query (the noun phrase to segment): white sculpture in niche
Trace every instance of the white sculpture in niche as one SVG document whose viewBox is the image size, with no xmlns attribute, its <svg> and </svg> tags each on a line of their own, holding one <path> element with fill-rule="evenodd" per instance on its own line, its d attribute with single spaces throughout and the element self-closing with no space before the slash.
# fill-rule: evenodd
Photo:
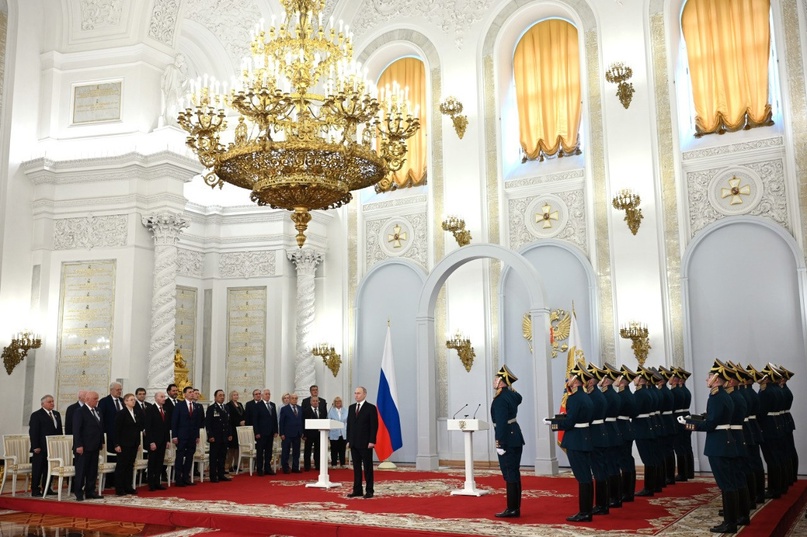
<svg viewBox="0 0 807 537">
<path fill-rule="evenodd" d="M 179 104 L 181 99 L 185 94 L 188 81 L 187 66 L 185 62 L 185 57 L 181 52 L 175 55 L 174 63 L 166 67 L 161 80 L 161 114 L 158 123 L 160 127 L 167 125 L 176 125 L 179 111 Z"/>
</svg>

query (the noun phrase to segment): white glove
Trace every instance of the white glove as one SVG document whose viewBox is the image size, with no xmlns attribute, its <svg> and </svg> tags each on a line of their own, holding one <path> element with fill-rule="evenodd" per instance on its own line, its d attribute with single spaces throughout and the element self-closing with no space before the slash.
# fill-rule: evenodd
<svg viewBox="0 0 807 537">
<path fill-rule="evenodd" d="M 501 448 L 497 448 L 496 450 L 498 455 L 501 456 L 503 456 L 505 454 L 505 450 Z"/>
<path fill-rule="evenodd" d="M 548 418 L 546 418 L 542 421 L 547 425 L 551 425 L 552 423 L 550 419 Z"/>
<path fill-rule="evenodd" d="M 678 423 L 683 424 L 681 425 L 686 425 L 686 419 L 682 416 L 678 416 L 677 419 Z"/>
</svg>

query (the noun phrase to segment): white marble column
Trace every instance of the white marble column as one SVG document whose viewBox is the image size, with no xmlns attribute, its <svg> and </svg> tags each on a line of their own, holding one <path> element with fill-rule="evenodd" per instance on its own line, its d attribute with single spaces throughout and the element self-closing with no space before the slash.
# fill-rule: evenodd
<svg viewBox="0 0 807 537">
<path fill-rule="evenodd" d="M 297 289 L 296 298 L 297 302 L 296 329 L 295 382 L 295 393 L 301 396 L 309 396 L 309 386 L 316 383 L 315 361 L 308 340 L 308 335 L 314 320 L 315 286 L 315 269 L 322 259 L 322 254 L 312 249 L 295 249 L 287 252 L 287 258 L 295 264 L 297 272 Z"/>
<path fill-rule="evenodd" d="M 148 394 L 152 395 L 159 390 L 165 390 L 168 385 L 174 381 L 174 363 L 176 308 L 177 242 L 182 231 L 190 223 L 180 214 L 166 212 L 142 217 L 142 223 L 152 234 L 155 243 L 151 327 L 148 373 Z"/>
</svg>

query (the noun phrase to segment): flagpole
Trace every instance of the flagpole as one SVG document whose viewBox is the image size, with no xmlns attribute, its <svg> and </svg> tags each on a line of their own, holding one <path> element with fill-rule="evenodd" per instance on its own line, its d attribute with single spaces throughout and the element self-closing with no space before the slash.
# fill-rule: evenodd
<svg viewBox="0 0 807 537">
<path fill-rule="evenodd" d="M 380 461 L 378 467 L 376 468 L 380 470 L 397 469 L 397 466 L 391 461 L 389 461 L 389 457 L 383 461 Z M 388 317 L 387 324 L 389 332 L 391 325 L 390 318 Z"/>
</svg>

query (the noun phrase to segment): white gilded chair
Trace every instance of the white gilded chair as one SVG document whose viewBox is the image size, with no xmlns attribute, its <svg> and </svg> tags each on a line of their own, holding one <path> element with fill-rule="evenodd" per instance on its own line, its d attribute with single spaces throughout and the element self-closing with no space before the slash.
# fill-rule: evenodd
<svg viewBox="0 0 807 537">
<path fill-rule="evenodd" d="M 201 428 L 199 432 L 200 434 L 199 441 L 196 447 L 196 450 L 193 457 L 193 465 L 198 470 L 200 478 L 200 482 L 204 482 L 204 474 L 206 465 L 209 463 L 209 456 L 207 452 L 207 436 L 205 428 Z"/>
<path fill-rule="evenodd" d="M 50 488 L 52 478 L 58 477 L 57 492 L 57 499 L 61 502 L 62 496 L 63 478 L 68 477 L 68 490 L 72 490 L 71 483 L 73 478 L 76 474 L 76 468 L 74 464 L 73 441 L 72 435 L 53 435 L 46 437 L 48 454 L 47 461 L 47 475 L 46 484 L 43 491 L 43 498 Z"/>
<path fill-rule="evenodd" d="M 27 491 L 32 468 L 30 461 L 30 439 L 28 435 L 3 435 L 4 455 L 3 459 L 4 461 L 5 469 L 0 487 L 0 494 L 2 494 L 6 479 L 10 473 L 12 477 L 12 496 L 16 496 L 16 484 L 18 476 L 25 475 L 25 490 Z"/>
<path fill-rule="evenodd" d="M 238 465 L 236 471 L 236 476 L 240 470 L 241 461 L 246 458 L 249 462 L 249 473 L 251 477 L 253 474 L 254 464 L 256 455 L 256 451 L 254 433 L 252 426 L 238 426 L 236 429 L 239 447 L 239 454 Z"/>
<path fill-rule="evenodd" d="M 170 487 L 172 479 L 174 475 L 176 459 L 176 447 L 173 442 L 169 442 L 166 448 L 164 459 L 164 465 L 167 467 L 166 470 L 168 480 L 167 481 L 167 486 Z"/>
<path fill-rule="evenodd" d="M 104 488 L 105 476 L 108 474 L 114 473 L 116 466 L 116 462 L 108 462 L 108 454 L 106 448 L 107 435 L 105 433 L 104 438 L 104 442 L 99 452 L 98 475 L 98 490 L 97 494 L 101 495 Z"/>
<path fill-rule="evenodd" d="M 143 449 L 144 445 L 144 432 L 141 430 L 140 439 L 140 443 L 137 449 L 138 456 L 135 458 L 132 484 L 132 488 L 136 488 L 136 483 L 139 479 L 139 484 L 142 485 L 142 471 L 145 471 L 148 467 L 147 451 Z"/>
</svg>

